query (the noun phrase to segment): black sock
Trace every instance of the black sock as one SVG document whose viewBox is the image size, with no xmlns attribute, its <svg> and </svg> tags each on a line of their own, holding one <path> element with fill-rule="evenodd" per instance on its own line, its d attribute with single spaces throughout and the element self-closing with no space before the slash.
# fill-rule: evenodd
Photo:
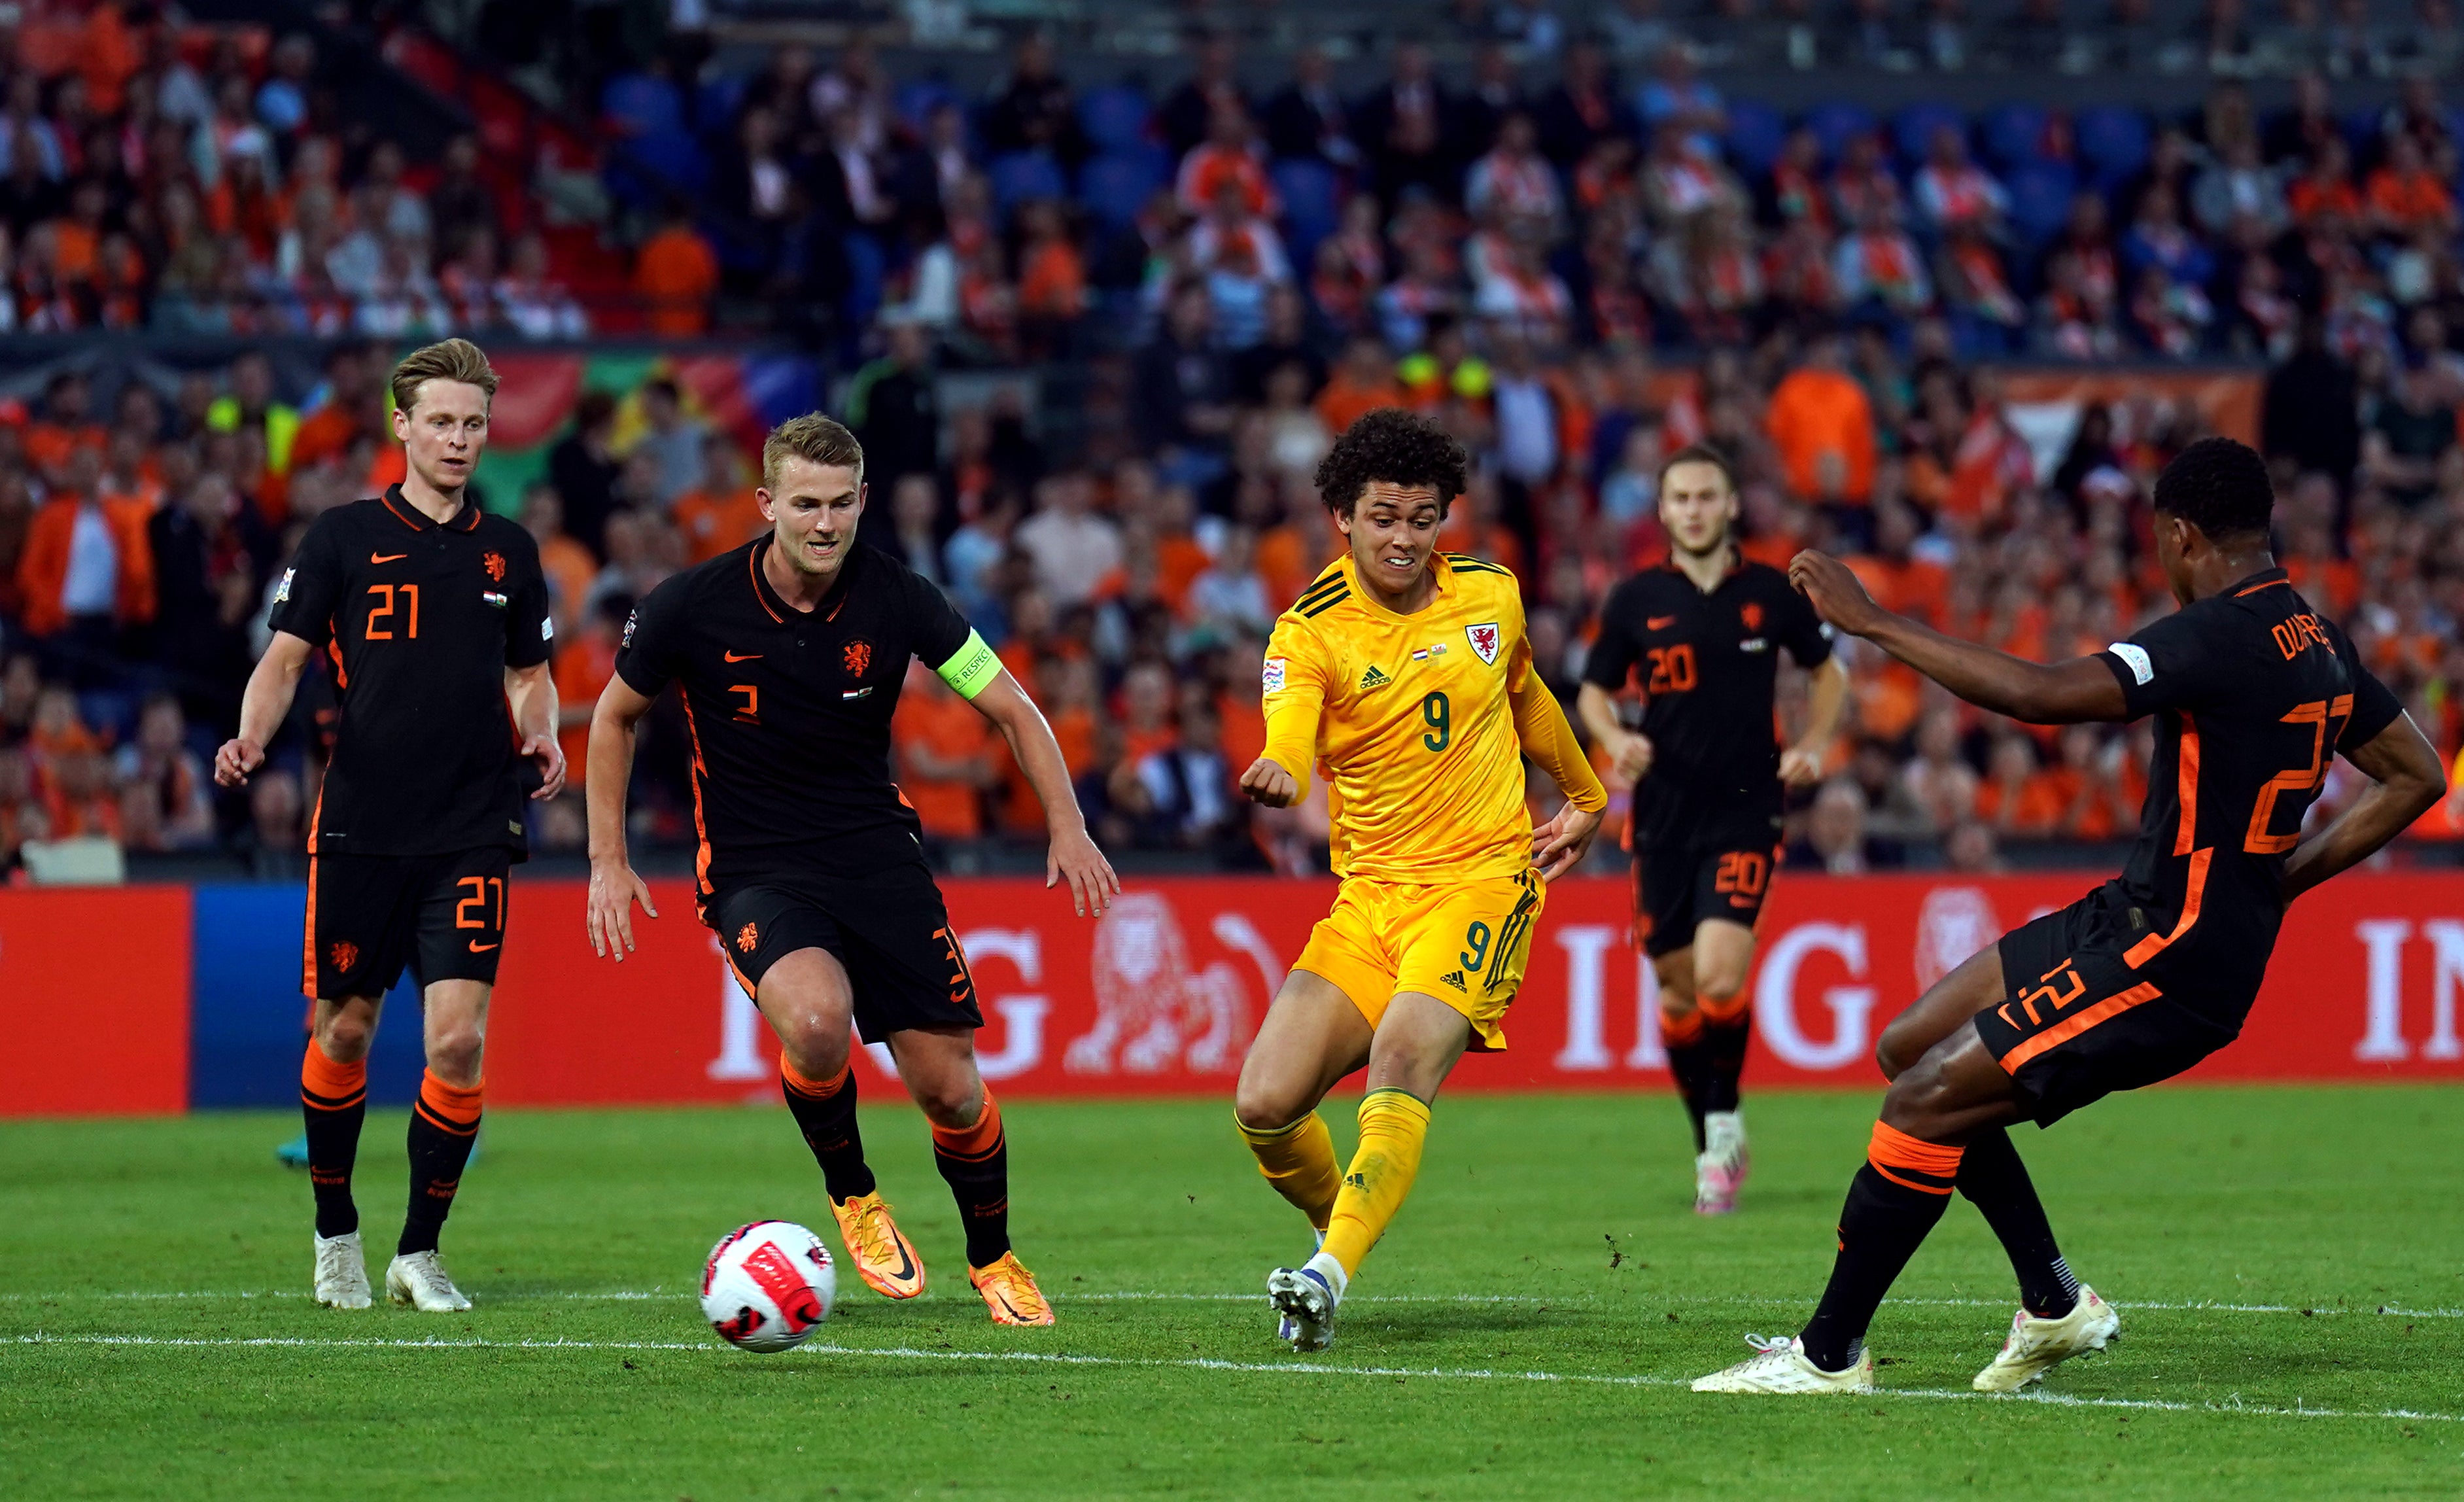
<svg viewBox="0 0 2464 1502">
<path fill-rule="evenodd" d="M 1696 1117 L 1712 1113 L 1733 1113 L 1739 1109 L 1741 1077 L 1749 1032 L 1750 1009 L 1739 1005 L 1731 1015 L 1717 1019 L 1706 1010 L 1701 1014 L 1704 1022 L 1700 1049 L 1703 1055 Z"/>
<path fill-rule="evenodd" d="M 1709 1067 L 1709 1051 L 1699 1013 L 1689 1013 L 1680 1022 L 1663 1012 L 1661 1018 L 1662 1037 L 1671 1075 L 1688 1115 L 1698 1155 L 1705 1149 L 1705 1079 Z"/>
<path fill-rule="evenodd" d="M 1852 1182 L 1837 1228 L 1839 1248 L 1831 1277 L 1815 1314 L 1800 1335 L 1807 1358 L 1826 1371 L 1843 1371 L 1857 1359 L 1875 1311 L 1901 1271 L 1944 1213 L 1958 1168 L 1959 1148 L 1921 1142 L 1878 1122 L 1873 1149 Z"/>
<path fill-rule="evenodd" d="M 1975 1136 L 1965 1149 L 1956 1182 L 1960 1192 L 1980 1210 L 2010 1256 L 2018 1282 L 2021 1303 L 2037 1317 L 2059 1318 L 2076 1307 L 2079 1285 L 2060 1254 L 2047 1218 L 2025 1167 L 2005 1129 L 1994 1128 Z"/>
<path fill-rule="evenodd" d="M 1005 1135 L 997 1104 L 987 1090 L 978 1121 L 958 1130 L 934 1126 L 932 1133 L 937 1168 L 952 1191 L 964 1226 L 969 1266 L 979 1269 L 995 1263 L 1011 1248 L 1007 1228 L 1008 1196 Z"/>
<path fill-rule="evenodd" d="M 365 1112 L 365 1061 L 345 1065 L 331 1061 L 312 1038 L 303 1060 L 301 1097 L 318 1236 L 330 1238 L 355 1232 L 360 1225 L 350 1184 Z"/>
<path fill-rule="evenodd" d="M 856 1114 L 859 1093 L 851 1069 L 843 1068 L 835 1081 L 815 1082 L 799 1073 L 781 1055 L 781 1088 L 789 1109 L 824 1174 L 826 1194 L 835 1204 L 873 1193 L 878 1185 L 865 1158 Z"/>
<path fill-rule="evenodd" d="M 412 1110 L 407 1138 L 410 1168 L 408 1205 L 397 1250 L 398 1256 L 435 1250 L 477 1134 L 481 1116 L 481 1086 L 451 1087 L 429 1071 L 424 1075 L 421 1093 Z"/>
</svg>

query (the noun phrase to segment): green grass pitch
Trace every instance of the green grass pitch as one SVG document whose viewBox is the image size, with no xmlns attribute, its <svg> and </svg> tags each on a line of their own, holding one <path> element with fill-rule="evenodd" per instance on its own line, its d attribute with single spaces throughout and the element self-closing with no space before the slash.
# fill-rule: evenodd
<svg viewBox="0 0 2464 1502">
<path fill-rule="evenodd" d="M 1221 1102 L 1010 1104 L 1016 1239 L 1060 1311 L 1054 1330 L 997 1330 L 965 1282 L 955 1218 L 917 1116 L 902 1104 L 867 1109 L 863 1127 L 881 1180 L 934 1275 L 928 1298 L 893 1306 L 844 1276 L 837 1314 L 806 1348 L 763 1358 L 721 1347 L 691 1296 L 706 1248 L 738 1222 L 777 1215 L 831 1232 L 815 1170 L 782 1110 L 496 1113 L 445 1237 L 448 1260 L 478 1306 L 465 1316 L 324 1312 L 308 1302 L 309 1188 L 270 1157 L 292 1115 L 0 1126 L 0 1497 L 1422 1497 L 2441 1496 L 2464 1495 L 2464 1092 L 2394 1089 L 2167 1089 L 2111 1100 L 2052 1132 L 2020 1137 L 2072 1265 L 2122 1309 L 2122 1343 L 2055 1373 L 2040 1402 L 1969 1394 L 2011 1313 L 2010 1270 L 1973 1210 L 1957 1201 L 1876 1325 L 1885 1394 L 1861 1400 L 1702 1398 L 1683 1382 L 1747 1354 L 1740 1335 L 1794 1329 L 1828 1271 L 1832 1224 L 1872 1120 L 1874 1093 L 1749 1095 L 1757 1168 L 1735 1217 L 1694 1218 L 1682 1113 L 1665 1094 L 1442 1098 L 1416 1195 L 1356 1282 L 1331 1352 L 1303 1359 L 1273 1344 L 1262 1275 L 1308 1249 L 1299 1221 L 1257 1178 Z M 359 1186 L 374 1275 L 381 1280 L 405 1192 L 399 1110 L 372 1115 Z M 1348 1148 L 1350 1100 L 1327 1108 Z"/>
</svg>

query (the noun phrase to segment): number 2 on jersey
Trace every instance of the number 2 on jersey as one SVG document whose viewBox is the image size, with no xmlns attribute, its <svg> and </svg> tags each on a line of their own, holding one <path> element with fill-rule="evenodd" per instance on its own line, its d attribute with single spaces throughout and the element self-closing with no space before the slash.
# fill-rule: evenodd
<svg viewBox="0 0 2464 1502">
<path fill-rule="evenodd" d="M 2281 718 L 2282 723 L 2310 725 L 2315 733 L 2308 765 L 2294 767 L 2276 775 L 2260 789 L 2246 835 L 2244 850 L 2253 854 L 2280 854 L 2294 850 L 2300 838 L 2299 820 L 2289 832 L 2270 832 L 2277 798 L 2284 793 L 2305 793 L 2317 789 L 2324 780 L 2328 762 L 2344 722 L 2353 713 L 2353 696 L 2343 695 L 2332 699 L 2302 703 Z"/>
<path fill-rule="evenodd" d="M 390 620 L 396 615 L 397 603 L 401 604 L 407 618 L 400 635 L 407 639 L 416 639 L 418 635 L 419 605 L 419 585 L 414 584 L 396 585 L 381 584 L 368 586 L 368 594 L 383 597 L 384 604 L 371 607 L 365 622 L 364 640 L 392 640 L 396 632 L 390 627 L 380 629 L 380 620 Z"/>
<path fill-rule="evenodd" d="M 1697 681 L 1696 660 L 1691 644 L 1679 644 L 1671 647 L 1648 649 L 1647 653 L 1651 671 L 1645 686 L 1646 694 L 1684 693 L 1695 689 Z"/>
<path fill-rule="evenodd" d="M 1443 692 L 1431 692 L 1423 699 L 1421 709 L 1424 720 L 1431 728 L 1422 738 L 1425 747 L 1433 753 L 1445 751 L 1450 740 L 1450 703 Z"/>
</svg>

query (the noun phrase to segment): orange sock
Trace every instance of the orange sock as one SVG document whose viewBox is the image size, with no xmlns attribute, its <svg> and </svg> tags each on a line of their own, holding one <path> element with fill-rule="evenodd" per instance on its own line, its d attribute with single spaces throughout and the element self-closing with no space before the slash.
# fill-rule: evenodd
<svg viewBox="0 0 2464 1502">
<path fill-rule="evenodd" d="M 1926 1142 L 1877 1120 L 1869 1146 L 1868 1161 L 1881 1176 L 1902 1186 L 1930 1194 L 1947 1196 L 1953 1190 L 1965 1147 Z"/>
<path fill-rule="evenodd" d="M 414 1111 L 439 1129 L 460 1136 L 469 1136 L 475 1133 L 482 1111 L 484 1081 L 474 1082 L 471 1087 L 457 1087 L 443 1081 L 430 1071 L 423 1072 L 422 1088 Z"/>
<path fill-rule="evenodd" d="M 787 1091 L 813 1100 L 827 1100 L 836 1095 L 850 1081 L 851 1062 L 844 1064 L 836 1074 L 825 1080 L 817 1080 L 803 1074 L 783 1052 L 779 1060 L 782 1086 Z"/>
<path fill-rule="evenodd" d="M 1670 1047 L 1688 1047 L 1700 1041 L 1705 1027 L 1704 1016 L 1700 1009 L 1692 1009 L 1681 1014 L 1662 1009 L 1661 1013 L 1661 1032 L 1663 1043 Z"/>
<path fill-rule="evenodd" d="M 364 1117 L 367 1070 L 364 1059 L 345 1064 L 332 1059 L 313 1037 L 306 1045 L 301 1067 L 301 1098 L 318 1235 L 330 1238 L 356 1232 L 359 1222 L 350 1188 L 358 1142 Z"/>
</svg>

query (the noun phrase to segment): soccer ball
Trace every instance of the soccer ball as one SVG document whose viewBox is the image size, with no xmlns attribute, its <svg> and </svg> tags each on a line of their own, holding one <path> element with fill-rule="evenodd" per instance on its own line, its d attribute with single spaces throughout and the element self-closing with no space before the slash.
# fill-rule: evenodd
<svg viewBox="0 0 2464 1502">
<path fill-rule="evenodd" d="M 763 1221 L 743 1226 L 718 1241 L 704 1266 L 701 1298 L 703 1311 L 716 1334 L 740 1349 L 765 1354 L 783 1351 L 802 1343 L 827 1316 L 835 1295 L 835 1270 L 830 1253 L 819 1237 L 803 1226 L 781 1221 Z"/>
</svg>

